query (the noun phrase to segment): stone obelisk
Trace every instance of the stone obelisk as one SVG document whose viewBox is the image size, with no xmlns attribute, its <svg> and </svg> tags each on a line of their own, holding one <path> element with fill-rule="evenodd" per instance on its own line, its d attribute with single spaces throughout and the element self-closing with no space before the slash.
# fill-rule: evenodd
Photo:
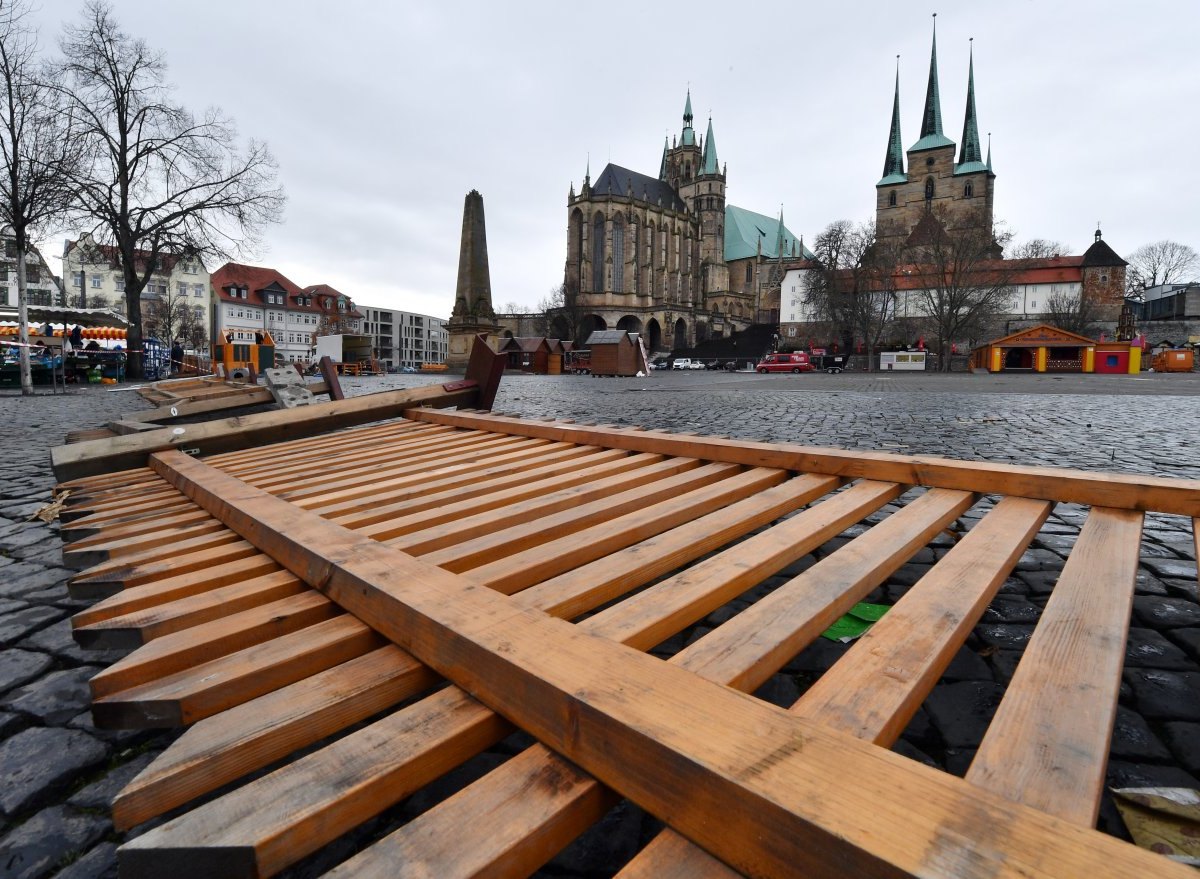
<svg viewBox="0 0 1200 879">
<path fill-rule="evenodd" d="M 492 301 L 486 239 L 483 199 L 477 191 L 473 190 L 465 197 L 460 255 L 455 304 L 447 326 L 449 339 L 447 361 L 448 369 L 457 371 L 465 370 L 475 338 L 481 333 L 493 339 L 498 332 Z"/>
</svg>

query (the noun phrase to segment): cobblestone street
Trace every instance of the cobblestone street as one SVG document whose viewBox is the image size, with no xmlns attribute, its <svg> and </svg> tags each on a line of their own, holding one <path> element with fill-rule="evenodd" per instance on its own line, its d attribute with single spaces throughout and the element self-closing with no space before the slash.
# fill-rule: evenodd
<svg viewBox="0 0 1200 879">
<path fill-rule="evenodd" d="M 1200 374 L 1123 376 L 754 375 L 696 371 L 623 379 L 505 375 L 494 409 L 531 418 L 552 417 L 821 446 L 1150 474 L 1200 480 Z M 72 640 L 69 615 L 87 604 L 68 597 L 57 524 L 30 519 L 49 499 L 53 483 L 49 452 L 71 429 L 93 427 L 147 405 L 132 390 L 84 386 L 63 395 L 0 395 L 4 479 L 0 486 L 0 779 L 0 877 L 114 877 L 119 836 L 107 818 L 110 798 L 173 739 L 172 732 L 99 732 L 90 723 L 88 678 L 123 653 L 82 651 Z M 1181 517 L 1154 515 L 1147 518 L 1118 718 L 1109 763 L 1109 784 L 1200 787 L 1200 614 L 1192 524 Z M 1056 580 L 1084 513 L 1076 506 L 1060 505 L 1039 540 L 1026 552 L 975 632 L 896 746 L 896 750 L 962 775 Z M 818 639 L 758 693 L 786 705 L 845 652 L 848 646 Z M 649 819 L 623 812 L 606 820 L 598 843 L 614 859 L 648 833 Z M 934 542 L 867 600 L 895 602 L 945 551 Z M 444 375 L 343 380 L 351 393 L 444 382 Z M 567 850 L 538 875 L 592 877 L 580 854 Z M 287 875 L 316 875 L 336 862 L 318 853 Z M 1107 798 L 1099 821 L 1103 830 L 1125 835 Z M 807 565 L 836 548 L 837 540 L 808 558 Z"/>
</svg>

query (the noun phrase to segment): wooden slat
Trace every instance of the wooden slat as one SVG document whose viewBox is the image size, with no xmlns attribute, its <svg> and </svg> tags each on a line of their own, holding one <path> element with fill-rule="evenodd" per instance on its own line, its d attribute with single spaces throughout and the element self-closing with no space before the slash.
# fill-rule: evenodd
<svg viewBox="0 0 1200 879">
<path fill-rule="evenodd" d="M 856 874 L 988 877 L 1063 875 L 1126 876 L 1150 870 L 1187 876 L 1157 856 L 1009 802 L 956 779 L 800 719 L 601 638 L 585 636 L 570 625 L 517 607 L 511 600 L 332 525 L 174 452 L 152 459 L 163 474 L 229 526 L 269 549 L 303 579 L 319 582 L 331 598 L 442 673 L 469 688 L 555 750 L 741 869 L 767 876 L 822 869 L 831 861 Z M 124 845 L 121 862 L 135 873 L 147 868 L 183 875 L 202 867 L 196 855 L 171 838 L 179 822 L 169 822 Z M 721 803 L 721 833 L 714 833 L 710 816 Z M 654 700 L 627 698 L 632 691 L 657 693 Z M 221 858 L 239 856 L 234 848 L 221 847 Z"/>
<path fill-rule="evenodd" d="M 339 427 L 393 417 L 408 408 L 420 405 L 467 405 L 477 397 L 477 386 L 470 381 L 438 386 L 386 392 L 347 399 L 323 405 L 265 412 L 182 427 L 168 427 L 157 431 L 55 447 L 51 453 L 53 471 L 60 482 L 91 474 L 143 465 L 150 453 L 173 448 L 197 449 L 202 455 L 259 445 L 308 433 L 320 433 Z"/>
<path fill-rule="evenodd" d="M 307 702 L 310 713 L 300 731 L 291 724 L 297 702 L 311 699 L 312 690 L 307 681 L 249 702 L 190 728 L 132 783 L 117 804 L 129 827 L 233 780 L 238 774 L 250 771 L 381 710 L 415 691 L 405 690 L 392 703 L 361 698 L 363 692 L 385 691 L 393 679 L 415 676 L 421 665 L 397 650 L 393 663 L 381 661 L 368 669 L 351 668 L 353 662 L 323 674 L 325 698 L 317 702 Z M 695 558 L 837 487 L 835 478 L 802 476 L 676 530 L 677 540 L 651 539 L 625 555 L 625 560 L 608 573 L 608 580 L 590 574 L 591 565 L 574 572 L 587 588 L 571 587 L 569 575 L 559 579 L 562 588 L 527 590 L 515 599 L 523 605 L 560 616 L 572 616 L 594 608 L 677 567 L 683 561 Z M 895 491 L 860 500 L 858 510 L 844 514 L 848 520 L 869 513 Z M 748 568 L 759 562 L 761 554 L 754 548 L 741 554 Z M 210 761 L 202 774 L 188 771 L 198 760 Z M 761 567 L 743 572 L 743 582 L 761 574 Z M 808 522 L 801 527 L 816 542 Z M 841 530 L 841 523 L 827 524 L 826 529 Z M 785 556 L 775 556 L 778 565 L 787 564 Z M 430 684 L 435 676 L 424 670 Z M 807 551 L 803 546 L 792 553 Z"/>
<path fill-rule="evenodd" d="M 1051 506 L 1048 502 L 1005 497 L 815 684 L 790 708 L 793 712 L 860 739 L 888 747 L 899 737 L 1047 517 Z M 619 879 L 730 879 L 738 874 L 675 832 L 666 829 L 618 873 Z M 406 828 L 393 835 L 443 833 L 446 818 L 462 819 L 463 815 L 446 814 L 434 825 L 435 816 L 421 817 L 411 831 Z M 359 868 L 386 857 L 392 846 L 378 844 L 381 851 L 354 859 L 351 864 Z M 460 848 L 484 848 L 460 833 L 456 834 Z M 572 799 L 581 799 L 584 789 L 581 784 Z M 534 811 L 547 812 L 546 805 L 534 804 Z M 366 877 L 377 867 L 362 870 Z"/>
<path fill-rule="evenodd" d="M 405 416 L 415 420 L 481 429 L 494 429 L 521 435 L 672 455 L 694 456 L 709 461 L 726 461 L 751 466 L 774 467 L 807 472 L 978 492 L 990 492 L 1055 501 L 1131 509 L 1148 509 L 1190 516 L 1200 516 L 1200 481 L 1114 473 L 1091 473 L 1061 468 L 1031 467 L 920 456 L 905 456 L 870 451 L 827 449 L 789 444 L 774 444 L 705 437 L 687 437 L 656 431 L 629 431 L 572 425 L 562 422 L 539 422 L 490 415 L 413 408 Z"/>
<path fill-rule="evenodd" d="M 966 776 L 974 784 L 1084 826 L 1093 826 L 1098 813 L 1117 702 L 1140 551 L 1143 513 L 1133 511 L 1092 508 L 1002 700 Z"/>
<path fill-rule="evenodd" d="M 344 614 L 300 630 L 135 687 L 95 698 L 93 702 L 93 720 L 98 728 L 130 728 L 173 727 L 188 724 L 371 651 L 381 645 L 381 640 L 375 632 L 349 614 Z"/>
<path fill-rule="evenodd" d="M 247 542 L 234 547 L 236 551 L 231 558 L 215 560 L 210 564 L 198 563 L 187 566 L 192 569 L 178 573 L 168 564 L 155 564 L 159 577 L 147 578 L 145 582 L 132 584 L 119 592 L 79 612 L 73 619 L 74 625 L 83 627 L 136 612 L 158 607 L 181 598 L 209 592 L 236 582 L 242 585 L 277 584 L 286 585 L 295 579 L 289 572 L 280 572 L 280 567 L 274 560 L 255 550 Z"/>
<path fill-rule="evenodd" d="M 106 614 L 103 618 L 78 618 L 73 621 L 75 639 L 80 646 L 97 649 L 134 648 L 173 633 L 250 609 L 282 598 L 312 590 L 288 572 L 277 572 L 275 576 L 254 577 L 236 582 L 232 585 L 218 586 L 198 593 L 123 613 Z M 252 560 L 258 562 L 271 560 L 262 557 Z"/>
<path fill-rule="evenodd" d="M 308 591 L 227 616 L 212 624 L 193 631 L 179 632 L 156 639 L 150 644 L 99 672 L 90 679 L 89 684 L 93 697 L 108 696 L 171 674 L 182 672 L 208 661 L 304 628 L 338 615 L 340 610 L 316 590 Z"/>
</svg>

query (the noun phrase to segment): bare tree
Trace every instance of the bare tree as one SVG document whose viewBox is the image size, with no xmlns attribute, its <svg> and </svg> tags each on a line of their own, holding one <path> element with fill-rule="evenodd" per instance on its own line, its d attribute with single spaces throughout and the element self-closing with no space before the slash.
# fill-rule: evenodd
<svg viewBox="0 0 1200 879">
<path fill-rule="evenodd" d="M 233 123 L 214 108 L 197 117 L 172 99 L 163 55 L 121 30 L 108 3 L 92 0 L 84 8 L 80 24 L 66 28 L 61 44 L 69 118 L 80 126 L 92 157 L 86 172 L 73 177 L 80 211 L 94 222 L 94 236 L 116 247 L 124 276 L 132 379 L 141 377 L 141 292 L 167 256 L 227 259 L 252 247 L 265 225 L 279 221 L 285 198 L 277 183 L 275 161 L 265 145 L 251 140 L 242 151 Z"/>
<path fill-rule="evenodd" d="M 1057 241 L 1035 238 L 1010 248 L 1008 258 L 1022 260 L 1042 259 L 1058 257 L 1070 253 L 1069 248 Z"/>
<path fill-rule="evenodd" d="M 559 333 L 564 327 L 569 331 L 563 335 L 566 340 L 582 341 L 578 337 L 582 330 L 583 309 L 578 300 L 577 284 L 571 285 L 565 283 L 551 289 L 539 302 L 536 309 L 540 317 L 535 323 L 536 329 L 545 336 Z"/>
<path fill-rule="evenodd" d="M 195 329 L 198 323 L 200 327 L 200 335 L 204 336 L 203 321 L 196 313 L 196 308 L 187 295 L 167 283 L 164 290 L 146 299 L 143 317 L 143 327 L 147 336 L 155 336 L 171 347 L 177 341 L 190 344 L 195 335 Z"/>
<path fill-rule="evenodd" d="M 1050 292 L 1045 301 L 1045 309 L 1039 317 L 1043 322 L 1067 331 L 1090 336 L 1094 333 L 1103 316 L 1100 308 L 1093 297 L 1084 296 L 1081 292 L 1060 292 Z"/>
<path fill-rule="evenodd" d="M 1145 290 L 1163 284 L 1176 283 L 1194 280 L 1200 263 L 1197 252 L 1192 247 L 1168 240 L 1161 240 L 1138 248 L 1128 259 L 1130 265 L 1127 274 L 1127 290 L 1131 293 L 1140 293 Z"/>
<path fill-rule="evenodd" d="M 49 71 L 39 61 L 36 33 L 27 22 L 31 7 L 23 0 L 0 0 L 0 73 L 3 77 L 0 117 L 0 222 L 10 229 L 15 243 L 20 354 L 20 381 L 23 394 L 32 394 L 28 317 L 29 293 L 29 267 L 26 260 L 35 234 L 48 231 L 65 216 L 71 198 L 67 175 L 78 163 L 80 144 L 56 104 L 60 93 L 51 83 Z"/>
<path fill-rule="evenodd" d="M 870 371 L 876 368 L 874 355 L 884 336 L 892 327 L 896 316 L 895 270 L 897 255 L 877 239 L 873 221 L 854 225 L 843 219 L 830 224 L 816 239 L 814 249 L 818 267 L 806 274 L 805 301 L 816 319 L 831 325 L 843 340 L 847 350 L 851 350 L 857 340 L 862 342 Z"/>
<path fill-rule="evenodd" d="M 922 235 L 907 248 L 908 265 L 900 270 L 912 275 L 913 294 L 917 308 L 928 318 L 932 332 L 936 336 L 940 371 L 950 371 L 953 342 L 961 340 L 971 343 L 978 339 L 994 314 L 1007 310 L 1011 301 L 1013 280 L 1029 263 L 1024 259 L 1003 260 L 998 258 L 1012 237 L 1007 233 L 998 231 L 983 223 L 963 224 L 953 232 L 946 230 L 947 223 L 934 212 L 921 224 Z"/>
</svg>

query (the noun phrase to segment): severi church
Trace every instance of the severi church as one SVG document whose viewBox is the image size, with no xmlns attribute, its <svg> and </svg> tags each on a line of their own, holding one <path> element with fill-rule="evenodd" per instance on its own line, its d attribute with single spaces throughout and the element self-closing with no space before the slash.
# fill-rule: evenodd
<svg viewBox="0 0 1200 879">
<path fill-rule="evenodd" d="M 563 287 L 569 300 L 573 296 L 583 340 L 595 329 L 619 329 L 643 333 L 649 350 L 686 348 L 714 337 L 727 336 L 757 323 L 777 323 L 784 262 L 812 256 L 786 226 L 781 213 L 775 218 L 726 204 L 727 168 L 719 162 L 712 120 L 702 138 L 694 131 L 690 89 L 684 109 L 682 132 L 664 145 L 658 175 L 651 176 L 609 163 L 593 183 L 588 172 L 577 195 L 573 183 L 568 198 L 568 245 Z"/>
</svg>

